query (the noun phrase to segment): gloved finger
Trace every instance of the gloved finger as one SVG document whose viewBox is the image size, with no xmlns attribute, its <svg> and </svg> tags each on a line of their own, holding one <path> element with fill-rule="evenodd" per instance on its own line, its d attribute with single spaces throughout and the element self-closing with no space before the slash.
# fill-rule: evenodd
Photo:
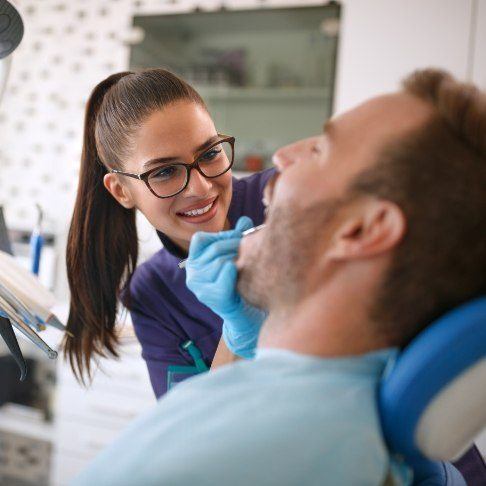
<svg viewBox="0 0 486 486">
<path fill-rule="evenodd" d="M 201 289 L 208 289 L 215 284 L 216 280 L 217 280 L 222 269 L 227 262 L 234 262 L 234 255 L 230 254 L 228 255 L 224 255 L 212 262 L 206 265 L 197 266 L 193 265 L 186 265 L 186 283 L 191 290 L 195 293 Z"/>
<path fill-rule="evenodd" d="M 252 219 L 247 216 L 243 216 L 238 219 L 238 220 L 234 229 L 234 231 L 241 233 L 242 232 L 249 229 L 254 227 L 254 223 L 253 223 Z"/>
<path fill-rule="evenodd" d="M 234 261 L 226 261 L 222 267 L 220 272 L 215 282 L 214 287 L 218 289 L 224 289 L 230 294 L 236 293 L 237 269 Z M 240 300 L 238 298 L 238 303 Z"/>
<path fill-rule="evenodd" d="M 201 253 L 205 251 L 206 247 L 215 243 L 216 242 L 222 241 L 234 238 L 241 238 L 241 232 L 233 230 L 228 231 L 215 233 L 203 232 L 198 232 L 194 234 L 191 240 L 188 255 L 189 253 L 189 257 L 198 257 Z"/>
<path fill-rule="evenodd" d="M 215 233 L 205 232 L 198 232 L 194 234 L 191 240 L 189 251 L 189 254 L 196 254 L 204 250 L 204 248 L 215 241 L 230 239 L 241 235 L 242 232 L 253 227 L 254 225 L 253 221 L 248 216 L 241 216 L 239 219 L 234 229 Z"/>
<path fill-rule="evenodd" d="M 203 251 L 196 255 L 190 253 L 186 265 L 186 269 L 189 267 L 201 267 L 209 264 L 221 257 L 229 255 L 236 257 L 239 248 L 240 238 L 235 238 L 227 240 L 216 241 L 206 247 Z"/>
<path fill-rule="evenodd" d="M 218 239 L 216 236 L 219 233 L 197 232 L 192 236 L 190 243 L 189 251 L 188 253 L 189 257 L 196 257 L 203 252 L 206 247 L 207 246 L 212 243 Z"/>
</svg>

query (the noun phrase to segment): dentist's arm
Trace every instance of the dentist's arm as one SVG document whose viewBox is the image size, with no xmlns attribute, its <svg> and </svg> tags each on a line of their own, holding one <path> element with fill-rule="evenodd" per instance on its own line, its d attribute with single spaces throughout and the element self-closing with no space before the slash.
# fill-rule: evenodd
<svg viewBox="0 0 486 486">
<path fill-rule="evenodd" d="M 224 365 L 237 361 L 241 359 L 230 351 L 227 346 L 223 338 L 222 337 L 219 343 L 211 365 L 211 370 L 214 370 Z"/>
<path fill-rule="evenodd" d="M 253 223 L 248 217 L 241 217 L 234 230 L 217 233 L 197 233 L 192 239 L 189 251 L 189 257 L 186 264 L 186 282 L 189 289 L 193 291 L 200 301 L 209 307 L 223 319 L 223 337 L 227 347 L 232 353 L 245 358 L 253 358 L 260 328 L 266 316 L 265 313 L 247 304 L 238 293 L 236 289 L 237 273 L 235 261 L 243 231 L 252 227 Z"/>
</svg>

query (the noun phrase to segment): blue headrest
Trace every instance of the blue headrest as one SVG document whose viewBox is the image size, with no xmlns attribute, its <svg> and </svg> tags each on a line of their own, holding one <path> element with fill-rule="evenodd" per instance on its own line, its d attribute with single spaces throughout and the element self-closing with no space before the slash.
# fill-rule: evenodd
<svg viewBox="0 0 486 486">
<path fill-rule="evenodd" d="M 429 460 L 452 461 L 462 454 L 486 425 L 486 297 L 481 297 L 456 308 L 433 323 L 420 333 L 404 350 L 398 357 L 392 369 L 385 375 L 379 391 L 379 404 L 383 431 L 389 450 L 402 456 L 409 465 L 422 464 Z"/>
</svg>

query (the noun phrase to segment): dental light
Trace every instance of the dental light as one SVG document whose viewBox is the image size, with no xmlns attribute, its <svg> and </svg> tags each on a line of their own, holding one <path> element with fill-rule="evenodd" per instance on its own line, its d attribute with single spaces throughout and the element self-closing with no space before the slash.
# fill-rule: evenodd
<svg viewBox="0 0 486 486">
<path fill-rule="evenodd" d="M 21 42 L 24 31 L 23 23 L 19 13 L 11 3 L 5 0 L 0 0 L 0 99 L 1 101 L 6 84 L 10 68 L 11 60 L 11 55 Z"/>
</svg>

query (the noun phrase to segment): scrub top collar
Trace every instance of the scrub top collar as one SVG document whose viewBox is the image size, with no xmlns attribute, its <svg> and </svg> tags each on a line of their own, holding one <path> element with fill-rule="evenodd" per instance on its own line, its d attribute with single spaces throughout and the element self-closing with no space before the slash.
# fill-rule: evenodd
<svg viewBox="0 0 486 486">
<path fill-rule="evenodd" d="M 172 241 L 168 236 L 161 232 L 157 230 L 157 234 L 165 249 L 172 255 L 180 259 L 184 259 L 188 257 L 188 252 Z"/>
</svg>

